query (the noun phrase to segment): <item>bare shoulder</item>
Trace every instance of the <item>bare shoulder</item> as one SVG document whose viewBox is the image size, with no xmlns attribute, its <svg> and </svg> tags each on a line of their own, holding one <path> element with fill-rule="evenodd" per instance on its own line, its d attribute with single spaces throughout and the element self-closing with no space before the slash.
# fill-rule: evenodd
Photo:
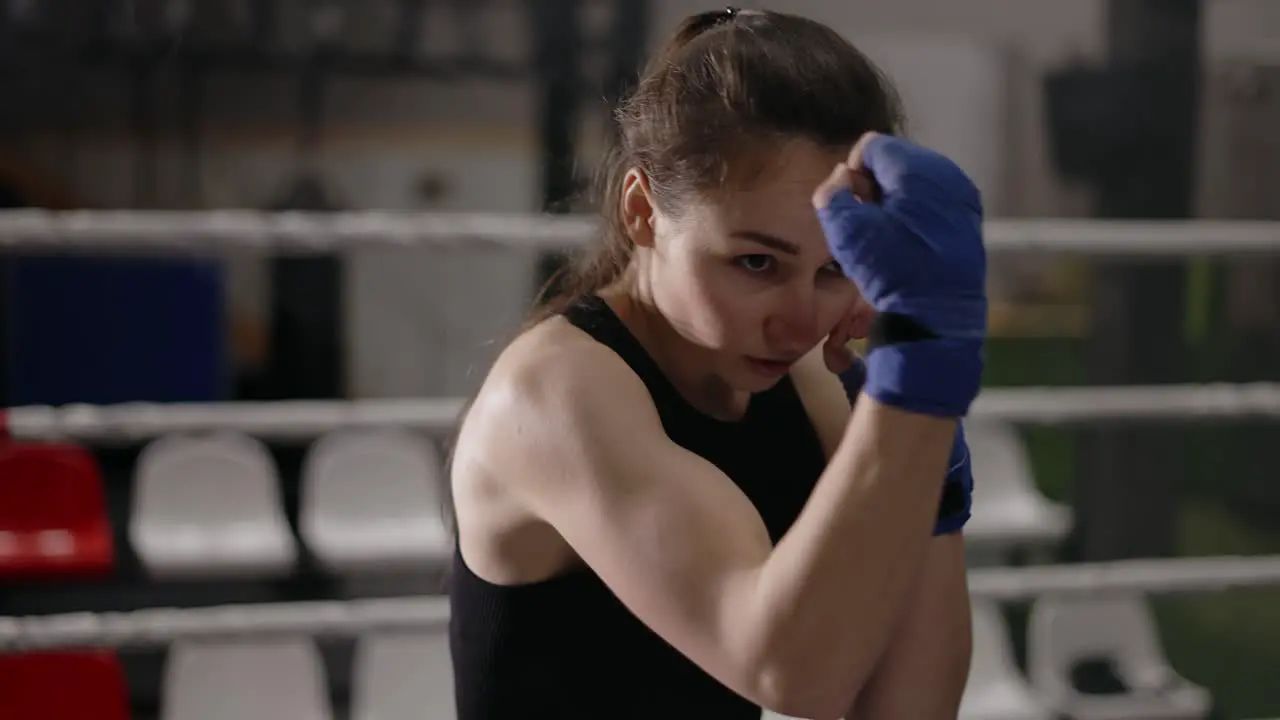
<svg viewBox="0 0 1280 720">
<path fill-rule="evenodd" d="M 820 345 L 795 364 L 791 371 L 791 379 L 829 458 L 840 444 L 850 415 L 850 406 L 839 378 L 826 368 Z"/>
<path fill-rule="evenodd" d="M 560 413 L 573 417 L 583 404 L 598 400 L 604 392 L 610 393 L 612 400 L 623 403 L 629 410 L 634 402 L 642 408 L 652 405 L 643 383 L 619 355 L 561 318 L 552 318 L 519 337 L 499 356 L 475 401 L 472 412 L 507 429 L 512 421 L 527 421 L 549 413 Z"/>
<path fill-rule="evenodd" d="M 457 451 L 471 461 L 508 468 L 514 463 L 527 470 L 534 456 L 553 455 L 571 446 L 576 448 L 589 441 L 588 435 L 603 412 L 615 417 L 628 417 L 638 424 L 658 417 L 644 383 L 617 354 L 559 317 L 553 318 L 522 334 L 498 357 L 468 412 L 459 435 Z"/>
<path fill-rule="evenodd" d="M 453 450 L 449 476 L 460 545 L 471 569 L 492 582 L 525 582 L 543 579 L 580 560 L 545 511 L 546 504 L 564 504 L 561 498 L 597 494 L 592 477 L 583 471 L 589 452 L 602 453 L 617 445 L 602 434 L 614 417 L 644 426 L 648 415 L 657 416 L 643 384 L 619 356 L 560 318 L 552 318 L 521 335 L 499 356 L 466 414 Z"/>
</svg>

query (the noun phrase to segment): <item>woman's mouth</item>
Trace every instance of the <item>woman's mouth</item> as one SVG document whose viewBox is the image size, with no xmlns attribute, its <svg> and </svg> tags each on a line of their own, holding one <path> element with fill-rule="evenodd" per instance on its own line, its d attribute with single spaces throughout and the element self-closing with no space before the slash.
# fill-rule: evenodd
<svg viewBox="0 0 1280 720">
<path fill-rule="evenodd" d="M 756 373 L 766 377 L 775 378 L 780 377 L 788 372 L 794 361 L 786 361 L 772 360 L 747 356 L 747 360 L 748 364 Z"/>
</svg>

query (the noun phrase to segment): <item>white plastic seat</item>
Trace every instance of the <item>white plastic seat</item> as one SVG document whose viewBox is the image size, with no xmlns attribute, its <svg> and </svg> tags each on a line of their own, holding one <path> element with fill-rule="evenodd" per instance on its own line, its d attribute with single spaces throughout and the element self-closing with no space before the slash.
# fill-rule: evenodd
<svg viewBox="0 0 1280 720">
<path fill-rule="evenodd" d="M 221 433 L 197 436 L 172 435 L 150 442 L 138 460 L 129 533 L 132 544 L 149 572 L 158 576 L 273 576 L 287 573 L 296 563 L 298 548 L 283 511 L 277 470 L 267 449 L 258 441 L 240 433 Z"/>
<path fill-rule="evenodd" d="M 447 631 L 442 629 L 437 632 L 410 632 L 366 635 L 358 641 L 354 666 L 351 720 L 418 720 L 425 717 L 434 720 L 453 720 L 456 716 L 452 667 Z"/>
<path fill-rule="evenodd" d="M 1051 714 L 1038 698 L 1016 664 L 1009 636 L 998 606 L 991 602 L 974 599 L 972 606 L 972 626 L 973 644 L 969 674 L 959 713 L 960 720 L 1050 720 Z"/>
<path fill-rule="evenodd" d="M 965 527 L 966 540 L 974 546 L 1007 550 L 1020 545 L 1041 545 L 1060 541 L 1070 529 L 1072 521 L 1071 509 L 1046 499 L 1035 486 L 1029 460 L 1024 446 L 1014 426 L 996 421 L 965 421 L 965 434 L 971 452 L 975 482 L 975 496 L 971 518 Z"/>
<path fill-rule="evenodd" d="M 311 641 L 302 637 L 275 640 L 180 643 L 172 648 L 166 663 L 162 699 L 161 720 L 331 720 L 332 714 L 327 692 L 327 681 L 320 656 Z"/>
<path fill-rule="evenodd" d="M 310 448 L 302 471 L 300 534 L 319 560 L 336 572 L 345 573 L 375 570 L 423 570 L 444 562 L 452 545 L 443 518 L 441 457 L 430 439 L 408 430 L 390 428 L 341 430 L 324 435 Z"/>
<path fill-rule="evenodd" d="M 1164 657 L 1155 623 L 1143 598 L 1135 596 L 1109 596 L 1097 598 L 1063 599 L 1043 598 L 1033 605 L 1029 629 L 1029 669 L 1033 685 L 1053 710 L 1079 720 L 1122 720 L 1139 717 L 1149 720 L 1192 720 L 1207 717 L 1211 702 L 1208 692 L 1177 674 Z M 1076 689 L 1072 677 L 1072 670 L 1083 661 L 1109 661 L 1126 691 L 1118 694 L 1086 694 Z"/>
</svg>

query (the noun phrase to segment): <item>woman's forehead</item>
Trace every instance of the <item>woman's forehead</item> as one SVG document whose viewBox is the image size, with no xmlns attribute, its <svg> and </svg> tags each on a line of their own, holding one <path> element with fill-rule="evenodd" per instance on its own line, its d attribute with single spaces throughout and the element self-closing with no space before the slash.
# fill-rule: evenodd
<svg viewBox="0 0 1280 720">
<path fill-rule="evenodd" d="M 773 234 L 802 245 L 815 243 L 825 251 L 825 244 L 821 238 L 821 230 L 812 206 L 812 195 L 820 183 L 825 180 L 842 157 L 808 143 L 797 143 L 779 148 L 748 184 L 717 195 L 705 208 L 709 219 L 721 226 L 722 231 L 753 230 Z"/>
</svg>

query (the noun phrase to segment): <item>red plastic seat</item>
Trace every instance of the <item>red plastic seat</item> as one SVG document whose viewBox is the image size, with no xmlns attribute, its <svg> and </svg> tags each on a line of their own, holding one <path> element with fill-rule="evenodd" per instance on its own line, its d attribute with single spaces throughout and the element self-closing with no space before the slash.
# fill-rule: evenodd
<svg viewBox="0 0 1280 720">
<path fill-rule="evenodd" d="M 74 576 L 99 575 L 110 571 L 114 563 L 114 545 L 106 507 L 102 475 L 95 459 L 86 449 L 75 445 L 47 443 L 0 443 L 0 577 L 33 576 Z"/>
<path fill-rule="evenodd" d="M 130 710 L 127 687 L 122 668 L 114 652 L 51 652 L 0 655 L 0 718 L 7 720 L 129 720 Z"/>
</svg>

